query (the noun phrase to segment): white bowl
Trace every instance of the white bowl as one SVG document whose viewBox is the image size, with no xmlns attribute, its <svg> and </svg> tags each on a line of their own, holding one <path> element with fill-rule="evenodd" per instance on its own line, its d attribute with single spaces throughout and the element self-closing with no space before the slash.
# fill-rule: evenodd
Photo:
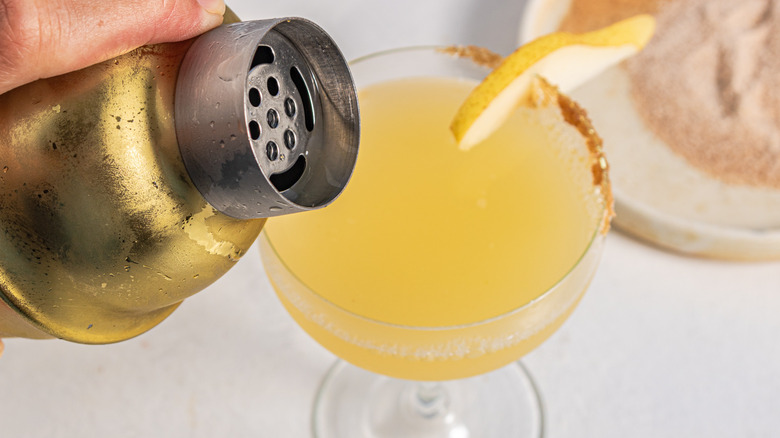
<svg viewBox="0 0 780 438">
<path fill-rule="evenodd" d="M 614 67 L 569 94 L 587 109 L 596 129 L 604 140 L 606 153 L 611 165 L 611 176 L 616 203 L 616 228 L 668 249 L 694 255 L 736 260 L 757 260 L 780 259 L 780 190 L 723 183 L 699 170 L 677 155 L 645 126 L 632 101 L 628 76 L 622 67 Z M 519 39 L 523 43 L 556 30 L 569 7 L 571 0 L 529 0 L 522 20 Z"/>
</svg>

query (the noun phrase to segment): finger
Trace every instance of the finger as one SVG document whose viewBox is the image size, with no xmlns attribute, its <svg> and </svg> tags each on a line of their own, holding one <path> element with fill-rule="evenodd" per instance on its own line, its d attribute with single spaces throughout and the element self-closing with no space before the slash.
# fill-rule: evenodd
<svg viewBox="0 0 780 438">
<path fill-rule="evenodd" d="M 134 0 L 112 1 L 77 0 L 0 0 L 0 93 L 36 79 L 54 76 L 79 69 L 112 58 L 146 44 L 184 40 L 197 35 L 221 24 L 225 8 L 224 0 Z"/>
<path fill-rule="evenodd" d="M 2 356 L 4 349 L 4 345 L 1 339 L 0 340 L 0 356 Z"/>
</svg>

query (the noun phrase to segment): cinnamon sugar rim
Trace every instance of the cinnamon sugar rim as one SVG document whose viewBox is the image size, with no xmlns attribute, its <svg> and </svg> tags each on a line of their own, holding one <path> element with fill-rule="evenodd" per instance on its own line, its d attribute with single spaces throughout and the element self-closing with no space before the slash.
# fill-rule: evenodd
<svg viewBox="0 0 780 438">
<path fill-rule="evenodd" d="M 533 91 L 534 106 L 538 107 L 556 104 L 560 110 L 565 122 L 575 128 L 585 140 L 591 162 L 591 171 L 593 175 L 593 186 L 598 190 L 602 200 L 604 209 L 600 230 L 603 235 L 609 231 L 612 218 L 615 216 L 614 207 L 614 200 L 608 174 L 609 165 L 604 152 L 603 141 L 595 130 L 585 110 L 571 98 L 560 92 L 558 88 L 541 77 L 537 76 L 540 86 Z M 472 61 L 478 66 L 493 69 L 497 68 L 502 62 L 504 58 L 500 55 L 488 49 L 478 46 L 468 45 L 466 46 L 449 46 L 438 48 L 437 52 Z"/>
</svg>

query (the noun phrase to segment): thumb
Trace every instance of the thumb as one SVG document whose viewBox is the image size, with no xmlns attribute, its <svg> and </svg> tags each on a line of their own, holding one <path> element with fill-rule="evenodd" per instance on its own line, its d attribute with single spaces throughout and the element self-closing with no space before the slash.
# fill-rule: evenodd
<svg viewBox="0 0 780 438">
<path fill-rule="evenodd" d="M 193 37 L 221 24 L 225 8 L 224 0 L 134 0 L 112 1 L 77 0 L 0 0 L 0 94 L 28 82 L 69 72 L 115 57 L 146 44 L 179 41 Z"/>
<path fill-rule="evenodd" d="M 1 357 L 4 349 L 4 345 L 1 339 L 0 340 L 0 355 Z"/>
</svg>

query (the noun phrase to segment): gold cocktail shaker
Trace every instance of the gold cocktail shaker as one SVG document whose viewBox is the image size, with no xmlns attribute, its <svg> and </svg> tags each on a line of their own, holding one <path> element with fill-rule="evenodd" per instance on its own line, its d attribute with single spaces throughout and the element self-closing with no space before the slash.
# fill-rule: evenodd
<svg viewBox="0 0 780 438">
<path fill-rule="evenodd" d="M 35 82 L 0 95 L 0 337 L 59 338 L 82 343 L 110 343 L 133 337 L 155 326 L 175 309 L 182 300 L 207 286 L 231 268 L 253 243 L 267 217 L 321 207 L 331 202 L 344 189 L 356 161 L 359 133 L 357 98 L 347 64 L 333 41 L 316 25 L 299 17 L 227 24 L 187 42 L 148 46 L 80 71 Z"/>
</svg>

